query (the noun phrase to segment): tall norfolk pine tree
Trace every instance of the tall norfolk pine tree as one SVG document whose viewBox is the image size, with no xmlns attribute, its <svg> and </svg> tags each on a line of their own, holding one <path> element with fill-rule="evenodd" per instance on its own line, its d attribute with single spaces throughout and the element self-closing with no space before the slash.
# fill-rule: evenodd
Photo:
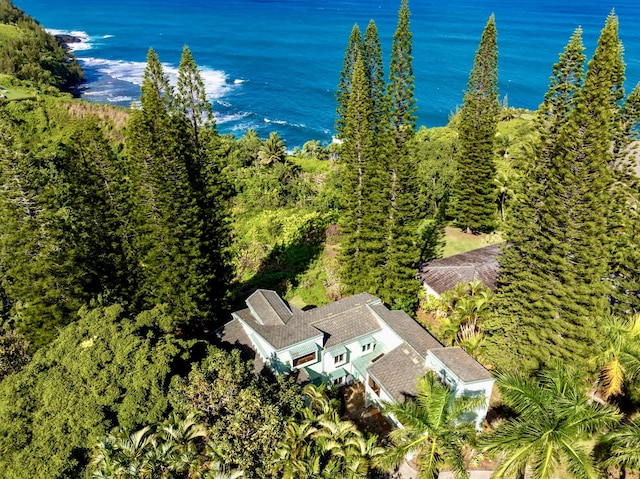
<svg viewBox="0 0 640 479">
<path fill-rule="evenodd" d="M 354 67 L 358 57 L 363 49 L 363 42 L 359 27 L 356 23 L 352 29 L 344 58 L 343 65 L 336 94 L 337 105 L 336 110 L 336 120 L 335 124 L 336 138 L 340 139 L 344 139 L 344 134 L 345 124 L 347 120 L 347 111 L 350 93 L 351 93 Z"/>
<path fill-rule="evenodd" d="M 185 49 L 179 75 L 179 94 L 175 94 L 164 73 L 155 52 L 150 49 L 143 82 L 140 108 L 133 112 L 127 128 L 126 155 L 129 162 L 132 212 L 133 217 L 129 255 L 135 280 L 135 305 L 139 308 L 151 307 L 158 303 L 167 303 L 177 320 L 186 321 L 208 319 L 214 306 L 219 307 L 226 293 L 229 278 L 225 254 L 226 228 L 223 216 L 227 208 L 216 184 L 222 181 L 212 155 L 212 117 L 207 107 L 201 80 L 189 52 Z"/>
<path fill-rule="evenodd" d="M 583 86 L 579 85 L 582 49 L 578 34 L 574 36 L 555 67 L 552 87 L 543 104 L 540 128 L 542 142 L 535 157 L 529 158 L 538 184 L 520 201 L 526 203 L 523 216 L 515 215 L 508 236 L 509 246 L 505 248 L 501 260 L 500 295 L 502 299 L 501 332 L 494 331 L 493 340 L 496 345 L 504 332 L 523 362 L 529 361 L 527 365 L 534 368 L 547 363 L 554 357 L 584 361 L 589 355 L 589 346 L 597 329 L 595 319 L 604 312 L 611 289 L 610 253 L 612 248 L 611 219 L 613 176 L 610 168 L 615 127 L 620 110 L 622 75 L 621 46 L 617 33 L 617 19 L 611 14 L 603 28 L 595 54 L 589 63 Z M 526 235 L 519 231 L 532 221 L 531 210 L 537 223 L 534 244 L 528 244 Z"/>
<path fill-rule="evenodd" d="M 348 48 L 338 93 L 338 120 L 342 110 L 341 102 L 344 97 L 344 85 L 350 85 L 343 134 L 344 181 L 343 188 L 343 228 L 345 235 L 342 247 L 343 266 L 341 277 L 348 293 L 366 291 L 379 295 L 386 303 L 411 308 L 415 302 L 419 285 L 415 278 L 414 270 L 418 255 L 415 239 L 417 187 L 409 147 L 415 128 L 415 100 L 413 93 L 412 49 L 408 3 L 404 0 L 399 11 L 398 25 L 393 42 L 389 81 L 385 94 L 385 89 L 380 45 L 375 24 L 371 21 L 366 31 L 364 42 L 360 44 L 361 57 L 358 61 L 358 76 L 354 67 L 351 81 L 344 80 L 344 73 L 349 70 L 351 55 L 359 35 L 352 33 Z"/>
<path fill-rule="evenodd" d="M 500 107 L 498 99 L 497 36 L 494 18 L 492 14 L 485 27 L 474 61 L 460 114 L 459 139 L 459 147 L 457 159 L 457 179 L 453 192 L 453 216 L 461 227 L 473 232 L 486 232 L 494 230 L 497 192 L 494 180 L 496 172 L 494 161 L 494 142 Z"/>
<path fill-rule="evenodd" d="M 342 228 L 344 235 L 342 243 L 342 266 L 341 277 L 349 294 L 365 290 L 370 273 L 364 265 L 371 253 L 369 244 L 365 244 L 367 235 L 365 228 L 366 215 L 371 208 L 371 202 L 368 194 L 372 183 L 370 166 L 375 153 L 373 132 L 371 123 L 373 108 L 369 83 L 366 75 L 363 55 L 358 53 L 351 80 L 351 91 L 348 98 L 344 129 L 344 142 L 342 146 L 343 187 L 343 207 Z"/>
<path fill-rule="evenodd" d="M 411 311 L 415 305 L 419 284 L 415 278 L 415 269 L 419 255 L 416 239 L 416 231 L 418 215 L 416 204 L 418 193 L 416 170 L 410 150 L 410 143 L 414 137 L 416 125 L 414 87 L 414 78 L 412 64 L 412 34 L 410 30 L 408 0 L 402 0 L 398 16 L 398 22 L 393 41 L 387 92 L 389 107 L 389 131 L 385 140 L 385 154 L 389 173 L 388 212 L 386 227 L 387 252 L 384 273 L 384 287 L 380 294 L 383 300 L 392 305 Z"/>
</svg>

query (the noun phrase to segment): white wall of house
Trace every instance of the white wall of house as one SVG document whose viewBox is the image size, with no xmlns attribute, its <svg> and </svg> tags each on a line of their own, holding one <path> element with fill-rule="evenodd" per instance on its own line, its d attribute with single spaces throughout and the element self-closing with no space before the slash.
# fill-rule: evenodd
<svg viewBox="0 0 640 479">
<path fill-rule="evenodd" d="M 440 376 L 445 383 L 450 385 L 456 392 L 456 396 L 466 396 L 471 397 L 483 395 L 485 399 L 484 405 L 475 409 L 475 414 L 470 414 L 467 419 L 475 423 L 477 429 L 480 430 L 485 419 L 489 407 L 489 403 L 495 381 L 493 378 L 489 379 L 470 382 L 464 382 L 458 377 L 443 363 L 430 352 L 427 352 L 426 367 L 430 369 Z"/>
<path fill-rule="evenodd" d="M 381 330 L 374 333 L 373 336 L 381 347 L 380 348 L 380 352 L 386 353 L 394 349 L 403 343 L 404 341 L 385 321 L 372 310 L 371 311 L 372 313 L 377 320 L 381 328 Z"/>
<path fill-rule="evenodd" d="M 436 292 L 433 288 L 426 283 L 422 283 L 424 287 L 427 297 L 430 296 L 431 296 L 437 299 L 438 298 L 440 297 L 440 294 Z"/>
</svg>

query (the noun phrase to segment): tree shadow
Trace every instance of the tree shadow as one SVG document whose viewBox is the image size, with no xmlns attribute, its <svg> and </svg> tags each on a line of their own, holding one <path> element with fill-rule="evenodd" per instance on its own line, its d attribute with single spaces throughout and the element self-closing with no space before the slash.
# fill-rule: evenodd
<svg viewBox="0 0 640 479">
<path fill-rule="evenodd" d="M 419 225 L 418 236 L 420 255 L 419 263 L 422 263 L 441 258 L 443 254 L 445 243 L 445 239 L 444 222 L 438 218 L 425 220 Z"/>
<path fill-rule="evenodd" d="M 325 225 L 314 222 L 306 223 L 298 233 L 297 238 L 288 245 L 277 243 L 262 262 L 255 275 L 250 279 L 242 283 L 239 288 L 239 296 L 244 298 L 252 291 L 259 288 L 272 289 L 282 296 L 291 288 L 298 286 L 300 277 L 320 255 L 323 250 L 326 236 Z"/>
</svg>

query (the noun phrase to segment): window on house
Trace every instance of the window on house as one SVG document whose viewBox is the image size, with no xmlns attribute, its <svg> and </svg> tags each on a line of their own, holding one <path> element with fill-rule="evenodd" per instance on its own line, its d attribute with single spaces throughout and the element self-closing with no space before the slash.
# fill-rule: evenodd
<svg viewBox="0 0 640 479">
<path fill-rule="evenodd" d="M 345 378 L 343 375 L 342 377 L 336 378 L 333 382 L 334 386 L 338 386 L 343 384 L 344 382 Z"/>
<path fill-rule="evenodd" d="M 334 357 L 334 363 L 337 364 L 343 363 L 345 360 L 345 353 L 342 353 L 335 356 Z"/>
<path fill-rule="evenodd" d="M 373 349 L 373 345 L 372 343 L 369 343 L 362 345 L 362 351 L 363 353 L 371 351 Z"/>
<path fill-rule="evenodd" d="M 380 387 L 376 382 L 370 375 L 368 378 L 368 383 L 369 387 L 373 390 L 375 394 L 379 396 L 380 391 Z"/>
<path fill-rule="evenodd" d="M 296 367 L 303 364 L 314 361 L 316 361 L 316 358 L 317 352 L 313 352 L 300 357 L 296 358 L 293 359 L 293 366 Z"/>
</svg>

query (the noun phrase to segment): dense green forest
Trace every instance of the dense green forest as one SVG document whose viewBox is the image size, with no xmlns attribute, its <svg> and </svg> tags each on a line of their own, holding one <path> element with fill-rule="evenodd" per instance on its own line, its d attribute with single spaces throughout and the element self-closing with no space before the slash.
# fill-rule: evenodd
<svg viewBox="0 0 640 479">
<path fill-rule="evenodd" d="M 139 100 L 131 110 L 87 103 L 69 94 L 83 76 L 73 56 L 9 0 L 0 0 L 0 461 L 0 477 L 191 478 L 385 478 L 411 452 L 422 477 L 434 478 L 445 468 L 464 478 L 468 469 L 489 463 L 499 478 L 636 477 L 640 474 L 640 207 L 637 146 L 640 117 L 640 87 L 624 92 L 624 63 L 616 15 L 607 17 L 593 56 L 587 60 L 579 28 L 551 68 L 550 86 L 535 113 L 501 105 L 498 88 L 498 24 L 492 16 L 484 27 L 461 106 L 446 126 L 427 129 L 416 125 L 409 4 L 402 0 L 387 69 L 375 22 L 353 28 L 337 80 L 336 142 L 326 146 L 313 139 L 291 152 L 276 132 L 263 139 L 250 129 L 241 137 L 220 134 L 195 61 L 187 47 L 183 51 L 176 85 L 169 82 L 156 53 L 150 48 Z M 255 372 L 239 351 L 217 341 L 216 331 L 257 287 L 274 289 L 299 308 L 317 306 L 365 290 L 417 318 L 445 345 L 459 345 L 498 377 L 490 416 L 481 434 L 460 418 L 474 405 L 430 374 L 419 380 L 416 399 L 386 406 L 405 427 L 380 438 L 346 418 L 337 389 L 297 384 L 291 376 Z M 477 282 L 462 284 L 438 298 L 426 298 L 415 276 L 418 264 L 442 256 L 453 240 L 450 231 L 477 243 L 501 242 L 500 275 L 495 293 Z"/>
</svg>

